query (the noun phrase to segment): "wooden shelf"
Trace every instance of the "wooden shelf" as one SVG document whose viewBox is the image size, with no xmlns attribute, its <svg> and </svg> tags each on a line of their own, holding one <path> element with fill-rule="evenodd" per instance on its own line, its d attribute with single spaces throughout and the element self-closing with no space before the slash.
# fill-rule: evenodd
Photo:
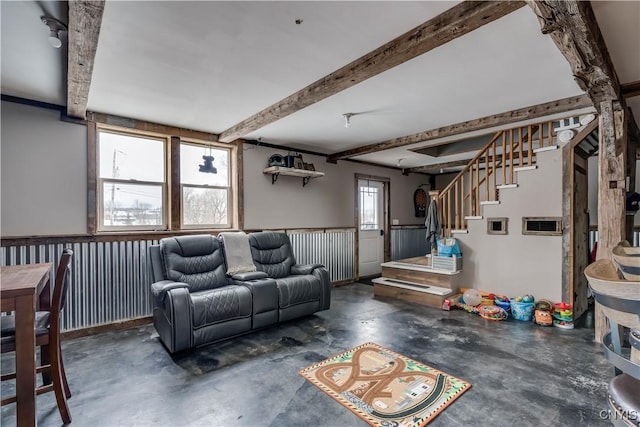
<svg viewBox="0 0 640 427">
<path fill-rule="evenodd" d="M 299 177 L 303 178 L 303 187 L 306 186 L 310 179 L 325 176 L 324 172 L 320 172 L 301 169 L 276 166 L 271 166 L 263 170 L 263 173 L 272 175 L 272 185 L 278 180 L 279 175 Z"/>
</svg>

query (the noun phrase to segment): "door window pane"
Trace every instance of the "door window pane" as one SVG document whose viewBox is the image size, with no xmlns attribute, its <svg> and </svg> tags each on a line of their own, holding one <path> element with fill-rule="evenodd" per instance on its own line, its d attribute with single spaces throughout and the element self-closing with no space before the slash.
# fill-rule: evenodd
<svg viewBox="0 0 640 427">
<path fill-rule="evenodd" d="M 378 207 L 378 199 L 379 195 L 378 188 L 366 186 L 360 186 L 360 230 L 373 230 L 379 228 Z"/>
</svg>

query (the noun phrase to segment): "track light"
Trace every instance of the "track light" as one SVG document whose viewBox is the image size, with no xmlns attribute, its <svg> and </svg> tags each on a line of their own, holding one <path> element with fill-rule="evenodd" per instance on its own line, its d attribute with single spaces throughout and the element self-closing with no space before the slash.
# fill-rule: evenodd
<svg viewBox="0 0 640 427">
<path fill-rule="evenodd" d="M 67 31 L 67 26 L 63 23 L 55 18 L 46 16 L 41 16 L 41 21 L 49 27 L 50 32 L 48 40 L 51 46 L 55 48 L 59 48 L 62 46 L 62 42 L 60 38 L 60 32 Z"/>
</svg>

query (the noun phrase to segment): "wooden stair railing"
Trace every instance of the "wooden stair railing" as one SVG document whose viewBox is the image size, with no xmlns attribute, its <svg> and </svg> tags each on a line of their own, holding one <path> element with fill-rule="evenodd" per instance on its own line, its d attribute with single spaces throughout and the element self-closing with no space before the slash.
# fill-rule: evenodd
<svg viewBox="0 0 640 427">
<path fill-rule="evenodd" d="M 515 185 L 515 173 L 519 167 L 535 166 L 534 160 L 535 150 L 554 146 L 552 121 L 538 123 L 497 132 L 492 138 L 451 182 L 438 194 L 438 207 L 442 221 L 443 236 L 450 236 L 454 230 L 461 230 L 466 229 L 468 217 L 480 216 L 480 207 L 483 202 L 492 203 L 498 201 L 498 192 L 501 186 L 508 186 Z"/>
</svg>

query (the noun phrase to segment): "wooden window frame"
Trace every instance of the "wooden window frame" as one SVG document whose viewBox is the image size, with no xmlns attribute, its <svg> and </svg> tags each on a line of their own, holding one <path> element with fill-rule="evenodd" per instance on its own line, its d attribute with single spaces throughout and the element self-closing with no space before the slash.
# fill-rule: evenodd
<svg viewBox="0 0 640 427">
<path fill-rule="evenodd" d="M 197 231 L 217 233 L 221 231 L 242 229 L 244 216 L 243 209 L 243 172 L 242 139 L 229 143 L 217 143 L 217 135 L 103 114 L 88 113 L 87 128 L 87 235 L 125 234 L 130 235 L 150 235 L 175 231 L 193 232 Z M 98 177 L 98 133 L 103 130 L 126 135 L 136 135 L 145 137 L 166 139 L 165 153 L 165 179 L 163 219 L 164 224 L 160 230 L 158 226 L 134 228 L 123 227 L 104 229 L 100 227 L 101 216 L 99 212 L 101 205 L 100 195 L 102 190 L 98 187 L 104 181 Z M 213 144 L 230 150 L 229 158 L 230 162 L 229 205 L 231 210 L 229 227 L 196 226 L 182 226 L 182 218 L 180 168 L 180 146 L 182 142 L 199 145 Z"/>
<path fill-rule="evenodd" d="M 525 235 L 560 236 L 563 234 L 562 227 L 562 217 L 522 217 L 522 234 Z M 527 221 L 548 221 L 556 223 L 556 231 L 537 231 L 527 230 Z"/>
<path fill-rule="evenodd" d="M 487 234 L 492 235 L 507 235 L 508 233 L 508 218 L 506 217 L 494 217 L 490 218 L 487 218 Z M 502 230 L 498 231 L 492 229 L 491 224 L 491 223 L 495 223 L 493 222 L 498 222 L 502 223 Z"/>
<path fill-rule="evenodd" d="M 125 232 L 169 231 L 170 189 L 169 169 L 170 165 L 169 155 L 170 147 L 170 137 L 166 135 L 154 132 L 147 132 L 96 123 L 95 130 L 95 156 L 93 157 L 96 185 L 96 209 L 95 216 L 96 220 L 95 229 L 98 233 Z M 162 182 L 133 181 L 114 178 L 101 178 L 99 175 L 99 134 L 100 132 L 159 140 L 163 142 L 164 170 L 164 178 Z M 105 226 L 103 220 L 103 199 L 104 197 L 101 186 L 106 182 L 117 182 L 125 184 L 156 185 L 160 185 L 162 189 L 162 223 L 159 225 L 137 226 L 135 228 L 127 226 Z"/>
<path fill-rule="evenodd" d="M 237 213 L 238 207 L 235 202 L 237 196 L 235 191 L 238 181 L 238 176 L 235 158 L 236 160 L 237 145 L 231 144 L 219 143 L 188 138 L 180 138 L 179 147 L 183 144 L 202 147 L 211 147 L 229 151 L 229 182 L 228 186 L 215 186 L 192 184 L 183 184 L 180 176 L 177 187 L 179 188 L 179 228 L 183 230 L 196 230 L 200 229 L 223 230 L 232 229 L 237 222 Z M 184 210 L 182 204 L 182 196 L 184 187 L 211 189 L 227 189 L 227 200 L 228 210 L 227 215 L 228 223 L 224 225 L 220 224 L 207 224 L 197 225 L 199 224 L 188 225 L 184 224 Z M 178 154 L 178 165 L 179 163 L 179 152 Z"/>
</svg>

